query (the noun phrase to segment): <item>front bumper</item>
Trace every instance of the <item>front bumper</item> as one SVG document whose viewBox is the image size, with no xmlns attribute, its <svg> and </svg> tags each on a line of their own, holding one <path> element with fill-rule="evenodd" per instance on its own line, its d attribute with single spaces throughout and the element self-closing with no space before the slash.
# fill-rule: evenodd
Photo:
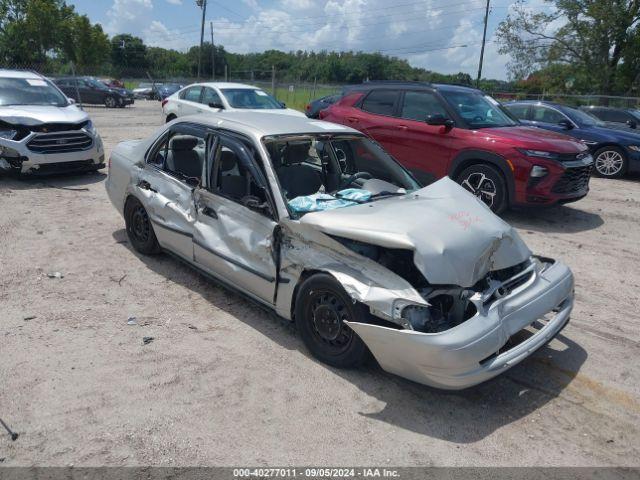
<svg viewBox="0 0 640 480">
<path fill-rule="evenodd" d="M 63 172 L 97 170 L 104 167 L 105 156 L 103 144 L 99 135 L 85 130 L 74 130 L 66 132 L 57 132 L 51 135 L 75 134 L 81 132 L 90 137 L 92 141 L 88 147 L 81 150 L 56 153 L 39 152 L 31 150 L 28 145 L 38 134 L 33 132 L 22 139 L 17 141 L 0 138 L 0 171 L 19 174 L 46 173 L 58 173 Z"/>
<path fill-rule="evenodd" d="M 431 334 L 410 330 L 399 330 L 370 324 L 349 322 L 349 326 L 361 337 L 384 370 L 423 384 L 445 389 L 463 389 L 480 383 L 498 375 L 523 360 L 558 334 L 567 323 L 573 306 L 573 276 L 569 268 L 560 262 L 556 262 L 542 270 L 536 270 L 528 281 L 508 295 L 494 302 L 467 321 L 445 332 Z M 517 334 L 549 314 L 553 315 L 539 330 L 527 339 L 509 349 L 504 350 L 505 345 Z"/>
</svg>

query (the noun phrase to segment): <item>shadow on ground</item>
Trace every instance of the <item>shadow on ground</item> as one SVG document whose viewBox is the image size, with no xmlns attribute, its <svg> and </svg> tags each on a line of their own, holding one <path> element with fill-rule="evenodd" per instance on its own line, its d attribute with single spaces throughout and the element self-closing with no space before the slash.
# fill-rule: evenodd
<svg viewBox="0 0 640 480">
<path fill-rule="evenodd" d="M 457 443 L 471 443 L 480 440 L 506 425 L 528 415 L 559 395 L 577 374 L 587 357 L 586 351 L 567 337 L 560 335 L 550 344 L 542 348 L 529 358 L 497 378 L 467 390 L 455 392 L 442 391 L 411 382 L 385 372 L 374 362 L 363 368 L 355 370 L 341 370 L 325 367 L 384 404 L 382 409 L 374 412 L 364 411 L 358 413 L 368 418 L 431 437 Z M 240 295 L 225 288 L 201 275 L 184 263 L 168 255 L 143 256 L 134 252 L 140 261 L 153 271 L 187 288 L 287 350 L 298 350 L 311 358 L 292 323 L 278 317 Z M 124 229 L 113 233 L 114 241 L 130 249 Z"/>
<path fill-rule="evenodd" d="M 75 190 L 82 191 L 89 188 L 87 186 L 101 182 L 106 179 L 107 175 L 99 170 L 92 172 L 87 172 L 83 173 L 34 176 L 24 176 L 20 177 L 4 175 L 0 174 L 0 187 L 15 190 L 28 190 L 48 188 L 56 188 L 66 190 Z"/>
<path fill-rule="evenodd" d="M 511 210 L 502 215 L 503 219 L 513 226 L 521 229 L 547 233 L 576 233 L 595 229 L 603 225 L 604 222 L 600 215 L 571 206 L 561 205 L 552 207 L 536 209 L 532 208 Z"/>
</svg>

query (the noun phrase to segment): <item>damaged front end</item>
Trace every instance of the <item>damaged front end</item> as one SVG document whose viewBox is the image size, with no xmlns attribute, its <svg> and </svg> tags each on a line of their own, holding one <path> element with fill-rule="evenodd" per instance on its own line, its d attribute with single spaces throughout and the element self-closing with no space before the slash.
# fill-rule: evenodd
<svg viewBox="0 0 640 480">
<path fill-rule="evenodd" d="M 573 305 L 573 275 L 561 262 L 534 257 L 511 227 L 494 215 L 474 197 L 446 178 L 411 195 L 377 203 L 305 215 L 300 221 L 299 237 L 307 239 L 299 246 L 291 248 L 285 256 L 292 264 L 289 269 L 305 267 L 330 273 L 340 282 L 353 300 L 367 306 L 371 315 L 363 321 L 345 323 L 360 336 L 384 370 L 415 381 L 445 389 L 466 388 L 491 378 L 517 363 L 546 343 L 565 326 Z M 522 331 L 536 330 L 521 341 Z"/>
</svg>

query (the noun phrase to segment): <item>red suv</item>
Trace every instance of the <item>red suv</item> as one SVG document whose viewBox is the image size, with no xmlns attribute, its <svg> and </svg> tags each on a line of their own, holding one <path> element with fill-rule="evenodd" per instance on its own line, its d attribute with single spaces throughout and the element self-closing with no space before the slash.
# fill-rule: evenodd
<svg viewBox="0 0 640 480">
<path fill-rule="evenodd" d="M 483 200 L 494 212 L 499 213 L 511 205 L 548 205 L 575 201 L 587 195 L 593 160 L 585 144 L 567 136 L 522 125 L 494 99 L 478 90 L 460 86 L 418 83 L 373 82 L 346 89 L 340 101 L 319 113 L 322 119 L 356 128 L 374 139 L 406 167 L 424 184 L 448 175 Z"/>
</svg>

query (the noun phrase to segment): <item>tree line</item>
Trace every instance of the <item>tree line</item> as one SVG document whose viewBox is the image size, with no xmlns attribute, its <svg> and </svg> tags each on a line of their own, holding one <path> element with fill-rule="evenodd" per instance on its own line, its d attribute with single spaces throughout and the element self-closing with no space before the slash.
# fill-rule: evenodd
<svg viewBox="0 0 640 480">
<path fill-rule="evenodd" d="M 545 0 L 547 7 L 537 11 L 530 9 L 523 0 L 519 0 L 496 31 L 500 54 L 509 55 L 509 81 L 483 80 L 479 86 L 488 91 L 539 93 L 558 93 L 640 95 L 640 0 Z M 146 45 L 142 39 L 131 34 L 107 35 L 99 24 L 93 24 L 87 16 L 78 14 L 65 0 L 0 0 L 0 60 L 4 66 L 23 66 L 37 69 L 47 74 L 67 74 L 72 63 L 77 73 L 125 78 L 143 78 L 148 71 L 156 79 L 192 79 L 197 76 L 200 47 L 195 45 L 184 52 Z M 230 79 L 269 80 L 275 67 L 278 82 L 289 81 L 343 84 L 374 80 L 409 80 L 473 85 L 473 79 L 468 73 L 444 74 L 411 66 L 406 60 L 380 53 L 319 51 L 286 51 L 270 50 L 259 53 L 238 54 L 227 51 L 224 46 L 204 42 L 202 54 L 202 78 L 223 78 L 226 70 Z"/>
</svg>

